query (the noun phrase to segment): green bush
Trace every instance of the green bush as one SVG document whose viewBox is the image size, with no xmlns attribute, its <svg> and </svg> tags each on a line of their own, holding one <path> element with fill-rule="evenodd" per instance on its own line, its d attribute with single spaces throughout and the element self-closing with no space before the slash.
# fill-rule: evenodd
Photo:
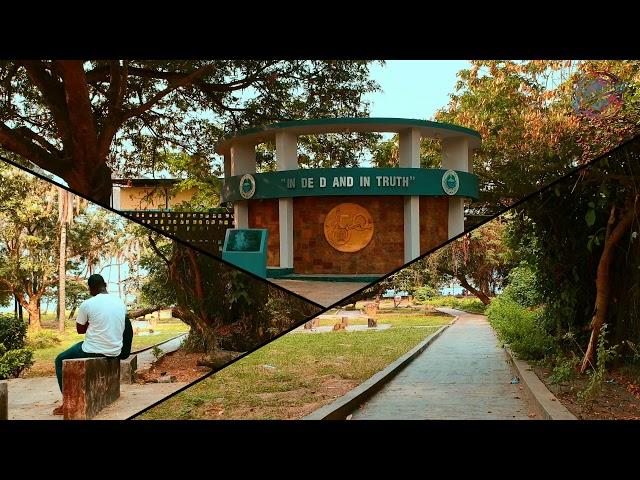
<svg viewBox="0 0 640 480">
<path fill-rule="evenodd" d="M 554 359 L 554 364 L 552 373 L 549 377 L 549 381 L 554 384 L 564 383 L 573 379 L 577 373 L 576 368 L 580 361 L 580 359 L 575 355 L 568 356 L 560 355 Z"/>
<path fill-rule="evenodd" d="M 427 286 L 423 286 L 416 289 L 414 293 L 414 301 L 419 302 L 417 303 L 422 303 L 437 296 L 437 290 L 431 287 Z"/>
<path fill-rule="evenodd" d="M 56 332 L 48 330 L 42 330 L 35 334 L 28 337 L 27 342 L 28 346 L 34 349 L 41 349 L 53 347 L 58 345 L 62 342 L 59 336 Z"/>
<path fill-rule="evenodd" d="M 15 317 L 11 314 L 4 314 L 0 313 L 0 344 L 3 344 L 6 350 L 12 350 L 24 348 L 27 329 L 27 323 Z"/>
<path fill-rule="evenodd" d="M 555 344 L 553 339 L 543 327 L 542 318 L 543 309 L 530 310 L 520 305 L 508 297 L 500 296 L 492 301 L 485 311 L 489 321 L 496 331 L 501 341 L 508 344 L 518 357 L 527 360 L 539 360 L 555 351 Z"/>
<path fill-rule="evenodd" d="M 23 348 L 7 350 L 4 344 L 0 343 L 0 380 L 5 379 L 18 377 L 23 370 L 29 367 L 33 364 L 33 351 L 28 348 Z"/>
<path fill-rule="evenodd" d="M 422 303 L 427 305 L 453 308 L 472 313 L 477 313 L 481 314 L 485 312 L 486 307 L 478 298 L 464 298 L 460 299 L 450 296 L 438 297 L 421 302 Z"/>
<path fill-rule="evenodd" d="M 512 269 L 507 278 L 507 285 L 502 293 L 502 297 L 507 297 L 522 306 L 527 307 L 534 307 L 540 304 L 541 300 L 536 285 L 536 277 L 534 271 L 528 266 L 524 265 Z"/>
</svg>

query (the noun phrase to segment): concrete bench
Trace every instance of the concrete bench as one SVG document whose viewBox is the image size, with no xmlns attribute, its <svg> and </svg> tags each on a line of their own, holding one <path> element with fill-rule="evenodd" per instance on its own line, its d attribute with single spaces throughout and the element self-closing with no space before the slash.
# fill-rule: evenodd
<svg viewBox="0 0 640 480">
<path fill-rule="evenodd" d="M 119 398 L 120 394 L 120 360 L 116 358 L 106 358 L 88 358 L 67 360 L 63 360 L 63 409 L 64 419 L 91 419 L 101 410 Z"/>
</svg>

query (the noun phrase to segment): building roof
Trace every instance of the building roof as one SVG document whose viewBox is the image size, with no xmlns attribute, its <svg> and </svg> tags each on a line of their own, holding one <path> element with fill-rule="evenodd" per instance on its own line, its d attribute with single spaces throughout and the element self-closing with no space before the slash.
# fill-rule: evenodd
<svg viewBox="0 0 640 480">
<path fill-rule="evenodd" d="M 151 186 L 155 187 L 162 186 L 170 186 L 180 182 L 183 179 L 167 178 L 133 178 L 129 179 L 111 179 L 114 185 L 129 187 L 140 187 Z"/>
<path fill-rule="evenodd" d="M 274 140 L 276 133 L 286 131 L 298 135 L 352 132 L 398 132 L 411 128 L 418 129 L 423 137 L 440 138 L 467 137 L 471 148 L 479 147 L 481 138 L 480 134 L 473 130 L 456 125 L 424 120 L 398 118 L 354 117 L 343 117 L 341 118 L 332 118 L 286 121 L 239 131 L 226 135 L 224 140 L 218 143 L 215 148 L 217 153 L 224 154 L 229 152 L 232 144 L 239 141 L 243 143 L 256 144 Z"/>
</svg>

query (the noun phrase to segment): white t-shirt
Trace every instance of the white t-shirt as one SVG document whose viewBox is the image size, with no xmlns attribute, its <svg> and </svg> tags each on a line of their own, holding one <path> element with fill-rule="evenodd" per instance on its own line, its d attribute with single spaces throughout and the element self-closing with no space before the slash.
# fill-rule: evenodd
<svg viewBox="0 0 640 480">
<path fill-rule="evenodd" d="M 126 307 L 120 298 L 113 295 L 101 293 L 82 302 L 78 310 L 77 323 L 84 325 L 89 322 L 82 348 L 85 353 L 97 353 L 109 356 L 119 356 L 123 345 L 123 334 L 125 325 Z"/>
</svg>

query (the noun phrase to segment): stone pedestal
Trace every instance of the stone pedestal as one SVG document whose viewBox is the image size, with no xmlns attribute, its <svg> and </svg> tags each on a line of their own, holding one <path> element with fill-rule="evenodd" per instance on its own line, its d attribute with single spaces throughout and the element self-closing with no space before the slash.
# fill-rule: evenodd
<svg viewBox="0 0 640 480">
<path fill-rule="evenodd" d="M 0 420 L 8 420 L 8 385 L 6 381 L 0 381 Z"/>
<path fill-rule="evenodd" d="M 91 419 L 101 410 L 119 398 L 120 394 L 120 360 L 116 358 L 87 358 L 83 359 L 63 360 L 63 409 L 64 419 Z"/>
<path fill-rule="evenodd" d="M 125 384 L 131 384 L 135 382 L 137 367 L 137 355 L 133 354 L 126 359 L 120 361 L 120 383 Z"/>
</svg>

